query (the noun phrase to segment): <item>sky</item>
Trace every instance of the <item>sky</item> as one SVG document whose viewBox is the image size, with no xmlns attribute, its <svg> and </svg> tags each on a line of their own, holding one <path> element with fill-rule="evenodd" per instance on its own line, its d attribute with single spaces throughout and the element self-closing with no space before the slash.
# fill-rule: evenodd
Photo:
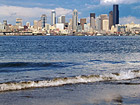
<svg viewBox="0 0 140 105">
<path fill-rule="evenodd" d="M 120 24 L 124 24 L 133 22 L 135 23 L 139 23 L 140 25 L 140 0 L 0 0 L 0 22 L 2 22 L 4 20 L 8 20 L 8 24 L 9 23 L 14 25 L 16 21 L 16 18 L 22 18 L 24 23 L 29 22 L 32 24 L 33 24 L 33 20 L 39 20 L 42 14 L 46 14 L 47 16 L 47 23 L 50 23 L 51 19 L 51 10 L 55 10 L 57 15 L 57 17 L 62 15 L 66 15 L 66 21 L 68 22 L 71 17 L 72 19 L 72 11 L 75 9 L 79 10 L 78 11 L 78 15 L 79 19 L 82 18 L 87 18 L 87 22 L 89 22 L 89 17 L 90 13 L 96 13 L 96 17 L 100 15 L 101 14 L 109 14 L 109 10 L 110 12 L 113 8 L 113 4 L 119 4 L 120 16 Z"/>
</svg>

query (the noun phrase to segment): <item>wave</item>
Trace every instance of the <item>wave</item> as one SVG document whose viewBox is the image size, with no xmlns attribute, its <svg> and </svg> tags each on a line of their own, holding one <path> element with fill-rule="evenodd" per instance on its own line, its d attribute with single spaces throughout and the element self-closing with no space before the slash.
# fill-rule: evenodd
<svg viewBox="0 0 140 105">
<path fill-rule="evenodd" d="M 32 62 L 7 62 L 5 63 L 0 63 L 0 68 L 9 68 L 14 67 L 18 68 L 23 67 L 66 67 L 76 65 L 75 63 L 67 62 L 49 62 L 51 63 L 47 62 L 49 63 L 45 62 L 40 62 L 36 63 Z"/>
<path fill-rule="evenodd" d="M 140 61 L 114 61 L 102 60 L 91 60 L 88 62 L 98 63 L 102 63 L 115 64 L 139 64 L 140 62 Z"/>
<path fill-rule="evenodd" d="M 84 76 L 86 75 L 71 77 L 59 78 L 55 78 L 51 80 L 35 81 L 20 82 L 16 83 L 8 82 L 10 83 L 4 83 L 0 84 L 0 92 L 8 91 L 19 90 L 25 89 L 34 88 L 49 87 L 60 86 L 68 84 L 72 84 L 85 83 L 91 83 L 95 82 L 108 81 L 112 81 L 123 80 L 132 79 L 140 77 L 140 71 L 138 70 L 134 70 L 136 71 L 131 71 L 125 72 L 115 73 L 100 75 L 92 75 Z"/>
</svg>

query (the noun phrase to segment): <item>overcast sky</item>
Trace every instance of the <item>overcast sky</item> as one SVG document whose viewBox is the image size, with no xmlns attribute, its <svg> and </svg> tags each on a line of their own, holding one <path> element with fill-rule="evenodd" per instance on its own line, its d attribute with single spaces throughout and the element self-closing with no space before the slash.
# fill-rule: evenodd
<svg viewBox="0 0 140 105">
<path fill-rule="evenodd" d="M 121 24 L 129 23 L 133 21 L 133 22 L 138 23 L 140 24 L 140 0 L 0 0 L 0 19 L 1 23 L 3 20 L 8 20 L 8 23 L 15 24 L 16 18 L 22 18 L 24 22 L 24 23 L 28 21 L 32 23 L 30 24 L 33 24 L 33 20 L 39 20 L 42 14 L 46 14 L 48 18 L 47 17 L 47 22 L 50 23 L 51 10 L 56 10 L 57 16 L 64 15 L 66 15 L 66 20 L 68 21 L 72 16 L 72 11 L 75 9 L 77 9 L 79 13 L 79 18 L 87 18 L 89 21 L 89 14 L 92 12 L 96 13 L 96 16 L 98 16 L 101 14 L 108 14 L 113 8 L 113 4 L 119 4 L 120 14 L 120 20 Z"/>
</svg>

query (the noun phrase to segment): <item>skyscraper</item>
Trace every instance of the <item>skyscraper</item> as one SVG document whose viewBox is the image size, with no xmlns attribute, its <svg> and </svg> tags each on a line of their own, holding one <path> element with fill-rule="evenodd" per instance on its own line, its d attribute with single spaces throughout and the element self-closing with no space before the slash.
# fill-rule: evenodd
<svg viewBox="0 0 140 105">
<path fill-rule="evenodd" d="M 90 27 L 94 29 L 95 29 L 95 13 L 90 13 Z"/>
<path fill-rule="evenodd" d="M 104 20 L 108 19 L 108 15 L 106 14 L 102 14 L 101 16 L 100 14 L 101 20 L 101 30 L 103 30 L 103 20 Z"/>
<path fill-rule="evenodd" d="M 57 23 L 61 23 L 61 19 L 62 21 L 61 17 L 62 16 L 58 17 Z"/>
<path fill-rule="evenodd" d="M 63 16 L 58 17 L 58 23 L 64 23 L 65 25 L 65 15 L 61 15 Z"/>
<path fill-rule="evenodd" d="M 100 16 L 96 18 L 96 29 L 99 31 L 101 31 L 101 26 L 102 28 L 101 23 L 101 17 Z"/>
<path fill-rule="evenodd" d="M 113 24 L 113 11 L 110 11 L 109 14 L 109 28 L 110 30 Z"/>
<path fill-rule="evenodd" d="M 65 24 L 65 15 L 62 15 L 61 18 L 61 22 Z"/>
<path fill-rule="evenodd" d="M 44 13 L 41 17 L 42 28 L 44 28 L 46 23 L 47 23 L 47 17 Z"/>
<path fill-rule="evenodd" d="M 56 23 L 56 14 L 55 10 L 52 10 L 51 15 L 51 25 L 55 25 Z"/>
<path fill-rule="evenodd" d="M 119 5 L 115 4 L 114 6 L 113 4 L 113 25 L 118 24 L 119 24 Z"/>
<path fill-rule="evenodd" d="M 75 30 L 76 30 L 78 23 L 78 11 L 76 9 L 73 11 L 72 24 L 72 29 Z"/>
<path fill-rule="evenodd" d="M 86 24 L 86 18 L 82 18 L 81 20 L 80 18 L 80 25 L 82 26 L 82 30 L 84 30 L 84 24 Z"/>
<path fill-rule="evenodd" d="M 109 29 L 109 20 L 107 18 L 103 20 L 103 31 L 106 31 L 106 33 Z"/>
</svg>

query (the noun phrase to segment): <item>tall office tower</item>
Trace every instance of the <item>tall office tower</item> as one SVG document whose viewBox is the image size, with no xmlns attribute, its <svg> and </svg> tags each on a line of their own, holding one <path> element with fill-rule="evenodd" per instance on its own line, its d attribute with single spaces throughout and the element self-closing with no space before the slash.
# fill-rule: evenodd
<svg viewBox="0 0 140 105">
<path fill-rule="evenodd" d="M 65 24 L 65 15 L 62 15 L 61 18 L 61 22 Z"/>
<path fill-rule="evenodd" d="M 82 18 L 81 20 L 80 18 L 80 25 L 82 26 L 82 30 L 84 30 L 84 24 L 86 24 L 86 18 Z"/>
<path fill-rule="evenodd" d="M 99 31 L 101 31 L 101 17 L 97 17 L 96 20 L 96 29 Z"/>
<path fill-rule="evenodd" d="M 60 23 L 61 23 L 61 16 L 59 17 L 58 18 L 57 22 Z"/>
<path fill-rule="evenodd" d="M 107 19 L 108 17 L 108 15 L 106 14 L 102 14 L 101 16 L 100 14 L 101 20 L 101 30 L 103 30 L 103 20 Z"/>
<path fill-rule="evenodd" d="M 113 24 L 113 11 L 110 11 L 109 14 L 109 28 L 110 30 Z"/>
<path fill-rule="evenodd" d="M 118 24 L 119 24 L 119 5 L 115 4 L 114 6 L 113 4 L 113 25 Z"/>
<path fill-rule="evenodd" d="M 16 25 L 18 26 L 22 26 L 22 19 L 20 18 L 16 18 Z"/>
<path fill-rule="evenodd" d="M 75 30 L 76 30 L 78 23 L 78 11 L 76 9 L 73 11 L 72 22 L 72 29 Z"/>
<path fill-rule="evenodd" d="M 90 27 L 94 29 L 95 29 L 95 13 L 90 13 Z"/>
<path fill-rule="evenodd" d="M 65 15 L 61 15 L 63 16 L 58 17 L 58 23 L 64 23 L 65 25 Z"/>
<path fill-rule="evenodd" d="M 44 28 L 46 23 L 47 23 L 47 17 L 44 13 L 41 17 L 42 28 Z"/>
<path fill-rule="evenodd" d="M 52 10 L 51 15 L 51 25 L 55 25 L 56 23 L 56 14 L 55 10 Z"/>
</svg>

